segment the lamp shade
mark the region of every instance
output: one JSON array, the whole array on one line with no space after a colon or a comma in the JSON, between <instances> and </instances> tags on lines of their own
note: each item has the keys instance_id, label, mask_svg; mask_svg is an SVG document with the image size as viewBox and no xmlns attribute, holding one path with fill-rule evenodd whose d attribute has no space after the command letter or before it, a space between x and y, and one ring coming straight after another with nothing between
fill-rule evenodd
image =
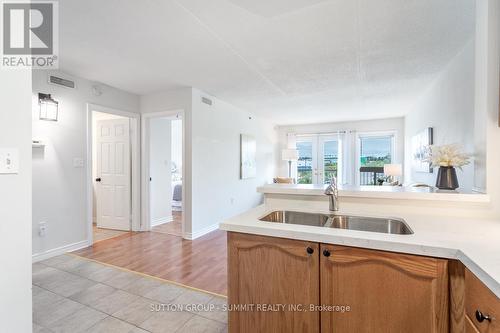
<instances>
[{"instance_id":1,"label":"lamp shade","mask_svg":"<svg viewBox=\"0 0 500 333\"><path fill-rule=\"evenodd\" d=\"M401 176L402 174L402 165L400 164L385 164L384 167L384 174L388 176Z\"/></svg>"},{"instance_id":2,"label":"lamp shade","mask_svg":"<svg viewBox=\"0 0 500 333\"><path fill-rule=\"evenodd\" d=\"M298 155L298 150L294 149L283 149L282 152L282 160L287 161L297 161L299 156Z\"/></svg>"}]
</instances>

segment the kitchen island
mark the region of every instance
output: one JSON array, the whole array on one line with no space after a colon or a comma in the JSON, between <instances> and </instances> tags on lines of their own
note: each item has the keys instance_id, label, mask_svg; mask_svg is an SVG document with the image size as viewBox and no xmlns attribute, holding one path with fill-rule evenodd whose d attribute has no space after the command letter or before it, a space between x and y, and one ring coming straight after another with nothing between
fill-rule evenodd
<instances>
[{"instance_id":1,"label":"kitchen island","mask_svg":"<svg viewBox=\"0 0 500 333\"><path fill-rule=\"evenodd\" d=\"M258 188L266 195L264 204L222 223L220 228L228 231L229 279L229 304L254 303L289 304L303 303L321 306L352 306L351 311L345 313L334 311L294 311L270 312L240 311L230 312L230 332L243 332L257 324L261 332L284 328L293 331L322 331L359 332L363 326L377 332L381 327L394 331L403 329L408 332L463 332L471 327L481 332L497 332L500 328L496 318L500 316L500 220L479 214L488 202L487 198L472 194L433 200L427 198L377 197L370 193L367 197L360 194L344 196L340 193L340 215L366 216L385 218L390 217L403 219L414 233L403 235L261 221L261 218L274 211L292 211L329 214L327 198L322 194L322 188L305 188L293 189L293 186ZM265 289L260 285L269 285L271 289Z\"/></svg>"}]
</instances>

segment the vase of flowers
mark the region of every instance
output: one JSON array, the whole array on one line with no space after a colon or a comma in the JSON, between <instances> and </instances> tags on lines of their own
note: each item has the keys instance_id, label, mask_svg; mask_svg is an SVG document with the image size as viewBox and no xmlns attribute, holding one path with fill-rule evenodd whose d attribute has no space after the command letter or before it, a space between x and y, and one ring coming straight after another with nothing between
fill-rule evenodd
<instances>
[{"instance_id":1,"label":"vase of flowers","mask_svg":"<svg viewBox=\"0 0 500 333\"><path fill-rule=\"evenodd\" d=\"M462 171L462 167L470 163L470 155L464 152L462 146L455 144L448 144L450 145L434 146L430 146L428 161L432 167L439 167L436 183L436 187L443 190L456 190L459 186L456 170L457 167Z\"/></svg>"}]
</instances>

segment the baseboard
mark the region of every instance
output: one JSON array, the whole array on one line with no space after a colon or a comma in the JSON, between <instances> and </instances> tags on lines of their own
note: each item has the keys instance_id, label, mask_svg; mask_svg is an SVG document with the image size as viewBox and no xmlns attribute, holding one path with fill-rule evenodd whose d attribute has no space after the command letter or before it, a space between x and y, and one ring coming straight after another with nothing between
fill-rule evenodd
<instances>
[{"instance_id":1,"label":"baseboard","mask_svg":"<svg viewBox=\"0 0 500 333\"><path fill-rule=\"evenodd\" d=\"M153 227L162 224L166 223L171 222L173 221L173 217L171 214L170 216L157 218L151 220L151 227Z\"/></svg>"},{"instance_id":2,"label":"baseboard","mask_svg":"<svg viewBox=\"0 0 500 333\"><path fill-rule=\"evenodd\" d=\"M52 257L60 255L69 252L73 251L90 246L91 245L88 240L84 240L79 242L52 249L46 251L41 253L33 254L32 257L32 261L33 263L48 259Z\"/></svg>"},{"instance_id":3,"label":"baseboard","mask_svg":"<svg viewBox=\"0 0 500 333\"><path fill-rule=\"evenodd\" d=\"M206 227L193 233L184 232L183 234L183 238L189 240L193 240L211 232L218 229L219 228L219 224L217 222L216 224Z\"/></svg>"}]
</instances>

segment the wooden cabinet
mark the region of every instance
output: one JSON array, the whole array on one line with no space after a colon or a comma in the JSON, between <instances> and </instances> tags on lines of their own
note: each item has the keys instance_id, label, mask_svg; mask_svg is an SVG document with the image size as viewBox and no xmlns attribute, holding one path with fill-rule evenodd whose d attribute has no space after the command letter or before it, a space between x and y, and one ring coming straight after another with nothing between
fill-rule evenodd
<instances>
[{"instance_id":1,"label":"wooden cabinet","mask_svg":"<svg viewBox=\"0 0 500 333\"><path fill-rule=\"evenodd\" d=\"M485 333L500 333L500 300L473 274L467 269L465 269L465 311L468 318L478 332ZM482 318L480 314L484 316Z\"/></svg>"},{"instance_id":2,"label":"wooden cabinet","mask_svg":"<svg viewBox=\"0 0 500 333\"><path fill-rule=\"evenodd\" d=\"M269 333L280 332L319 332L319 313L314 311L299 311L298 305L319 304L319 243L257 236L235 233L228 233L228 265L229 269L228 290L228 305L233 307L229 313L229 332ZM240 306L237 310L234 305Z\"/></svg>"},{"instance_id":3,"label":"wooden cabinet","mask_svg":"<svg viewBox=\"0 0 500 333\"><path fill-rule=\"evenodd\" d=\"M321 332L407 332L448 332L448 287L447 260L418 256L340 246L322 245L320 258L321 292L321 305L350 305L350 312L321 312Z\"/></svg>"},{"instance_id":4,"label":"wooden cabinet","mask_svg":"<svg viewBox=\"0 0 500 333\"><path fill-rule=\"evenodd\" d=\"M229 271L228 302L231 307L229 313L229 333L249 332L272 333L276 332L373 333L383 332L428 333L500 333L500 300L458 261L373 250L228 232L228 267ZM480 321L476 317L477 309L492 319Z\"/></svg>"}]
</instances>

